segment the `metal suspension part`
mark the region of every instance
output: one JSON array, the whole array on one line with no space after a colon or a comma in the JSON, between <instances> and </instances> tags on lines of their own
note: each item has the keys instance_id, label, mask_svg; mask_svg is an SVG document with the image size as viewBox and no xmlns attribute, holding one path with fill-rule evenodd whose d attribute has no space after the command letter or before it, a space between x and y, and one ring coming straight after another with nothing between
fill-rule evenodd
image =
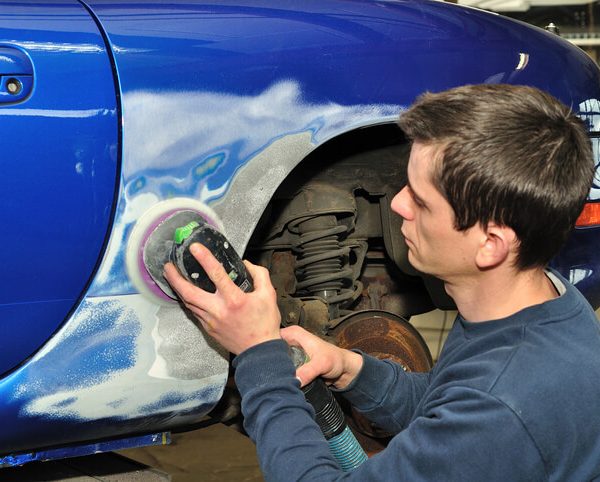
<instances>
[{"instance_id":1,"label":"metal suspension part","mask_svg":"<svg viewBox=\"0 0 600 482\"><path fill-rule=\"evenodd\" d=\"M350 265L349 258L351 247L342 245L341 241L346 237L350 229L347 225L340 223L335 215L325 214L309 218L297 224L299 238L292 248L297 257L295 271L297 281L296 294L301 295L319 296L324 299L330 307L330 313L333 318L339 315L338 307L341 303L355 298L356 290L359 289L354 280L354 271Z\"/></svg>"}]
</instances>

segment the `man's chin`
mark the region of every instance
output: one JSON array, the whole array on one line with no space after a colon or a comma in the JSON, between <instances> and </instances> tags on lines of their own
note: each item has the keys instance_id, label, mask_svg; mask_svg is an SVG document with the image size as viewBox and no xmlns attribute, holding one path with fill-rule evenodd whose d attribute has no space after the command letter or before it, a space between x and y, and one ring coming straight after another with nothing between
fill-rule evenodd
<instances>
[{"instance_id":1,"label":"man's chin","mask_svg":"<svg viewBox=\"0 0 600 482\"><path fill-rule=\"evenodd\" d=\"M418 259L414 254L412 248L409 247L408 252L408 256L407 254L408 261L412 267L419 271L423 272L421 262L420 264Z\"/></svg>"},{"instance_id":2,"label":"man's chin","mask_svg":"<svg viewBox=\"0 0 600 482\"><path fill-rule=\"evenodd\" d=\"M408 260L411 266L416 270L423 274L431 276L437 276L433 269L424 264L425 263L420 262L419 258L415 256L413 252L409 248L408 255Z\"/></svg>"}]
</instances>

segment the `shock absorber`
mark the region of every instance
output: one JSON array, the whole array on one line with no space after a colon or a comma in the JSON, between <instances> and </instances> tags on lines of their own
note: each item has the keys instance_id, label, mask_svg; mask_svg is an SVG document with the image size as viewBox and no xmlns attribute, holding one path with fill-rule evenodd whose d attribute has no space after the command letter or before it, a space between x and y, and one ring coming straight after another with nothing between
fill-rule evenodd
<instances>
[{"instance_id":1,"label":"shock absorber","mask_svg":"<svg viewBox=\"0 0 600 482\"><path fill-rule=\"evenodd\" d=\"M331 319L339 316L339 305L345 301L353 298L355 291L353 275L353 271L349 263L349 255L351 248L347 246L342 246L340 241L346 237L350 228L345 224L338 222L337 217L331 214L313 216L298 223L297 227L299 238L292 248L296 255L295 275L298 281L296 287L296 294L301 295L319 296L328 303Z\"/></svg>"}]
</instances>

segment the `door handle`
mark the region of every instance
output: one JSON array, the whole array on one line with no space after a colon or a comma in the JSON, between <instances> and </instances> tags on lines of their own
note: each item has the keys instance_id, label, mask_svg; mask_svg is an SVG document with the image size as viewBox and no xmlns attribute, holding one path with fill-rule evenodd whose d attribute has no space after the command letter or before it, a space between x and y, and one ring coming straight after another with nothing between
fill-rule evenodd
<instances>
[{"instance_id":1,"label":"door handle","mask_svg":"<svg viewBox=\"0 0 600 482\"><path fill-rule=\"evenodd\" d=\"M19 49L11 47L0 46L0 104L14 103L26 99L32 91L33 87L33 65L27 54Z\"/></svg>"}]
</instances>

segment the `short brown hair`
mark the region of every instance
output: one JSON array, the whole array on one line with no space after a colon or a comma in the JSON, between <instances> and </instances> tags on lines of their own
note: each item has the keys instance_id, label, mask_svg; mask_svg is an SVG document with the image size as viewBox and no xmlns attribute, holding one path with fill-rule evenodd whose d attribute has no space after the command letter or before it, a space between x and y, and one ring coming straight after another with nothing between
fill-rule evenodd
<instances>
[{"instance_id":1,"label":"short brown hair","mask_svg":"<svg viewBox=\"0 0 600 482\"><path fill-rule=\"evenodd\" d=\"M567 107L552 96L533 87L493 84L463 86L439 93L422 94L411 107L400 116L399 125L410 140L440 146L441 153L432 173L432 181L454 210L456 230L465 230L479 223L484 227L490 222L513 228L520 242L516 265L521 269L546 265L565 243L581 210L592 183L594 170L591 146L583 122Z\"/></svg>"}]
</instances>

